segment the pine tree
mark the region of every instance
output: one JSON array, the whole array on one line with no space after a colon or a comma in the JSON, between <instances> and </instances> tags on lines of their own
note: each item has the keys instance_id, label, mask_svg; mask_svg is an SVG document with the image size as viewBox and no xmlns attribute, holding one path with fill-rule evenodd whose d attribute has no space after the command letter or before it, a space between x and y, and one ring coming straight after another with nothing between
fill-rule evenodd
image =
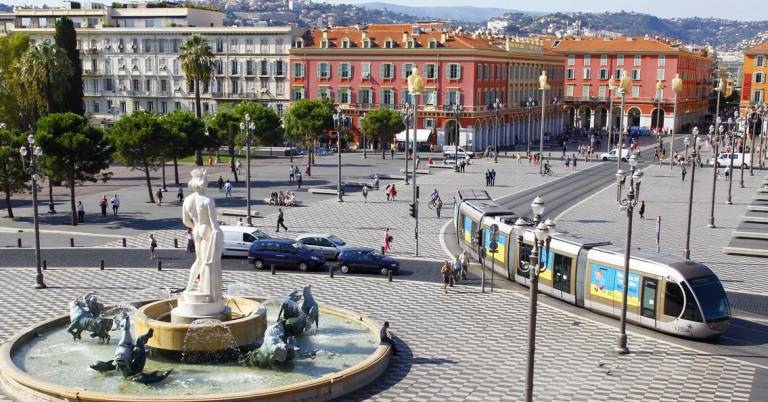
<instances>
[{"instance_id":1,"label":"pine tree","mask_svg":"<svg viewBox=\"0 0 768 402\"><path fill-rule=\"evenodd\" d=\"M64 50L70 63L71 69L71 75L68 79L68 84L65 90L65 94L55 105L51 113L62 113L71 112L80 115L84 115L82 72L82 66L77 45L77 35L72 20L66 18L62 18L56 22L55 35L55 41L56 45Z\"/></svg>"}]
</instances>

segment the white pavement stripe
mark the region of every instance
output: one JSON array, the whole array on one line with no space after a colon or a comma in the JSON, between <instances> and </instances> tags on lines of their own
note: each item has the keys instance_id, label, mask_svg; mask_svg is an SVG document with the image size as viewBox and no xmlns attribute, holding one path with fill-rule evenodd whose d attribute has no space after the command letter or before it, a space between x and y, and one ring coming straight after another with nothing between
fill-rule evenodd
<instances>
[{"instance_id":1,"label":"white pavement stripe","mask_svg":"<svg viewBox=\"0 0 768 402\"><path fill-rule=\"evenodd\" d=\"M121 238L126 236L96 233L72 231L54 230L40 229L40 234L59 234L81 236L97 237L112 238ZM0 233L34 233L33 229L22 229L11 227L6 227L2 226L4 227L0 227Z\"/></svg>"}]
</instances>

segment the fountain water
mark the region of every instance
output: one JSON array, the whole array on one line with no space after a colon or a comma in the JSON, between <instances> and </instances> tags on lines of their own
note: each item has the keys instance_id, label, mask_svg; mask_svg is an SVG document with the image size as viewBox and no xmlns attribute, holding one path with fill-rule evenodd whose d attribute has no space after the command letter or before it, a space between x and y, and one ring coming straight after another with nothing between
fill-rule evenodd
<instances>
[{"instance_id":1,"label":"fountain water","mask_svg":"<svg viewBox=\"0 0 768 402\"><path fill-rule=\"evenodd\" d=\"M208 362L238 361L241 357L240 346L233 335L229 327L221 321L214 319L200 319L192 322L187 331L184 341L180 360L184 363L190 363L194 364ZM220 343L223 347L218 350L206 350L206 346L212 343Z\"/></svg>"}]
</instances>

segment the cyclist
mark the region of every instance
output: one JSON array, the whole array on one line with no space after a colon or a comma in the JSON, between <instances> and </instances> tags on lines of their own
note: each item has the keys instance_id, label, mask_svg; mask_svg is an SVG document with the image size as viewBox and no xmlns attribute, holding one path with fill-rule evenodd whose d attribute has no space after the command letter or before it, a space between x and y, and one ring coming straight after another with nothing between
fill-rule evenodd
<instances>
[{"instance_id":1,"label":"cyclist","mask_svg":"<svg viewBox=\"0 0 768 402\"><path fill-rule=\"evenodd\" d=\"M439 193L437 189L434 189L430 196L430 202L435 203L436 201L439 197Z\"/></svg>"},{"instance_id":2,"label":"cyclist","mask_svg":"<svg viewBox=\"0 0 768 402\"><path fill-rule=\"evenodd\" d=\"M543 173L545 174L549 174L551 171L550 166L548 161L547 160L544 164L543 169Z\"/></svg>"}]
</instances>

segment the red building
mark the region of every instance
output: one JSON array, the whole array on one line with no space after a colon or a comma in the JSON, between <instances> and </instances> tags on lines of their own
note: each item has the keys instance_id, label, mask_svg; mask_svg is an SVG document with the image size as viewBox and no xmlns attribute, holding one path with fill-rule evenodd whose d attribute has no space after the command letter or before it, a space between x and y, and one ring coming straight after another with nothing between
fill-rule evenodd
<instances>
[{"instance_id":1,"label":"red building","mask_svg":"<svg viewBox=\"0 0 768 402\"><path fill-rule=\"evenodd\" d=\"M554 97L562 97L562 57L543 48L539 42L531 39L520 40L474 35L449 30L444 24L420 24L372 25L311 30L296 40L290 52L291 99L329 97L352 117L357 131L365 111L385 107L400 109L407 100L407 78L414 67L418 67L425 82L425 92L420 96L417 126L420 131L419 140L428 133L431 145L455 144L455 119L450 107L459 103L464 108L460 120L460 144L479 150L493 144L493 136L498 134L499 146L509 146L527 141L528 113L522 105L529 98L540 100L538 78L542 70L547 71L551 88L546 94L545 132L559 133L561 129L561 111L550 103ZM532 137L538 138L539 106L532 111ZM492 106L497 98L504 104L498 115Z\"/></svg>"},{"instance_id":2,"label":"red building","mask_svg":"<svg viewBox=\"0 0 768 402\"><path fill-rule=\"evenodd\" d=\"M614 94L613 129L619 128L619 116L625 116L625 127L672 128L677 132L704 120L708 110L708 102L712 89L711 81L714 59L704 50L690 50L663 40L646 37L623 37L613 38L592 37L584 38L544 39L545 47L565 56L565 71L563 103L568 116L566 125L586 129L607 129L610 94L607 81L612 75L617 82L624 71L632 79L631 90L626 96L625 109L621 112L619 93ZM677 74L683 81L683 87L677 98L677 114L675 117L675 92L672 88L672 81ZM661 91L656 90L659 79L664 82L665 88ZM661 109L658 108L658 97L661 97Z\"/></svg>"}]
</instances>

